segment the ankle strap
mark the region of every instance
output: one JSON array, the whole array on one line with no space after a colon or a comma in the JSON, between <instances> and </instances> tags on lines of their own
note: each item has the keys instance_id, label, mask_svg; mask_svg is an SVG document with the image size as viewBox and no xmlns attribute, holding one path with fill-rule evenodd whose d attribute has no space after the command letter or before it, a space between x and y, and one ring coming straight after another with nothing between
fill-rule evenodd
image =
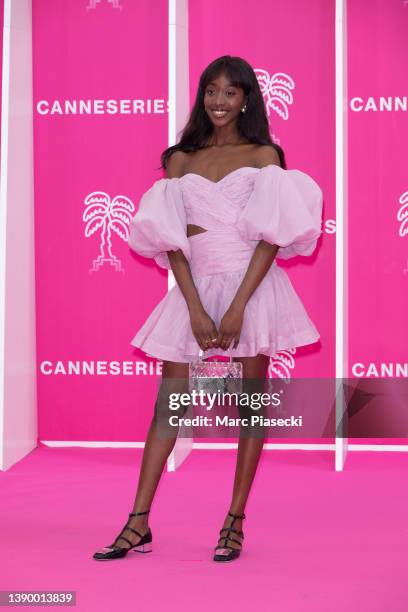
<instances>
[{"instance_id":1,"label":"ankle strap","mask_svg":"<svg viewBox=\"0 0 408 612\"><path fill-rule=\"evenodd\" d=\"M235 519L246 519L245 514L239 515L234 514L229 511L228 514Z\"/></svg>"},{"instance_id":2,"label":"ankle strap","mask_svg":"<svg viewBox=\"0 0 408 612\"><path fill-rule=\"evenodd\" d=\"M148 514L150 512L150 508L149 510L141 512L131 513L130 512L129 517L135 516Z\"/></svg>"}]
</instances>

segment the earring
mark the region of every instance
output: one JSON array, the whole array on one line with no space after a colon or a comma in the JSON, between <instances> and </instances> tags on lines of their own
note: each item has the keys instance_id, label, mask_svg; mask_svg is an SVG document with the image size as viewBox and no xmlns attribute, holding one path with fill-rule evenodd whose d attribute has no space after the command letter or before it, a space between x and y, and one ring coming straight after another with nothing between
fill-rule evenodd
<instances>
[{"instance_id":1,"label":"earring","mask_svg":"<svg viewBox=\"0 0 408 612\"><path fill-rule=\"evenodd\" d=\"M246 103L242 109L241 107L241 112L244 113L246 112Z\"/></svg>"}]
</instances>

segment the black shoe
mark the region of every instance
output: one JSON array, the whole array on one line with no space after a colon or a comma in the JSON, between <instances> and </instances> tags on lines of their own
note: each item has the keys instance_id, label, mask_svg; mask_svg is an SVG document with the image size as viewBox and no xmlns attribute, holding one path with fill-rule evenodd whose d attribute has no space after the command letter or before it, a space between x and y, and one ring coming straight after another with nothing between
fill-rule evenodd
<instances>
[{"instance_id":1,"label":"black shoe","mask_svg":"<svg viewBox=\"0 0 408 612\"><path fill-rule=\"evenodd\" d=\"M150 529L144 534L142 534L136 530L130 527L126 524L118 538L116 538L115 542L121 539L125 541L129 544L129 547L120 547L112 545L105 547L94 554L93 558L97 560L107 560L125 557L127 553L131 550L135 552L143 553L152 552L152 533ZM141 538L136 544L134 544L121 534L126 530L129 530ZM129 517L148 514L150 510L144 512L130 513Z\"/></svg>"},{"instance_id":2,"label":"black shoe","mask_svg":"<svg viewBox=\"0 0 408 612\"><path fill-rule=\"evenodd\" d=\"M244 519L246 514L236 515L228 512L229 516L233 517L231 525L220 530L219 545L215 549L215 554L213 558L214 561L221 562L232 561L240 556L242 546L242 542L234 538L229 537L230 532L234 533L243 540L244 536L242 530L233 529L233 526L236 519ZM240 548L233 547L227 544L228 541L234 542L240 546ZM227 532L227 535L222 535L223 530Z\"/></svg>"}]
</instances>

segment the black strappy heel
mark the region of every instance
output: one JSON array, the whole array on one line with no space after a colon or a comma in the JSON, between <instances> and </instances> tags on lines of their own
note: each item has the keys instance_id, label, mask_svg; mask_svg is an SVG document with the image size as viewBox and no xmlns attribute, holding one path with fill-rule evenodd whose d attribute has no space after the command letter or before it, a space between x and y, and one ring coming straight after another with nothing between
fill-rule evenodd
<instances>
[{"instance_id":1,"label":"black strappy heel","mask_svg":"<svg viewBox=\"0 0 408 612\"><path fill-rule=\"evenodd\" d=\"M122 530L118 538L116 538L115 542L122 539L128 543L130 547L120 547L112 545L105 547L98 551L92 557L97 560L107 560L125 557L127 553L131 550L135 552L143 553L152 552L152 533L150 527L145 535L143 535L135 529L127 525ZM127 530L128 530L137 535L141 538L135 545L130 540L123 536L122 533ZM148 514L150 510L142 512L132 513L129 514L129 518L135 516Z\"/></svg>"},{"instance_id":2,"label":"black strappy heel","mask_svg":"<svg viewBox=\"0 0 408 612\"><path fill-rule=\"evenodd\" d=\"M244 539L244 535L242 530L233 529L234 522L238 519L245 519L245 514L239 515L232 514L231 512L227 512L229 516L233 517L233 521L229 527L222 528L220 531L220 536L219 540L224 540L224 544L219 545L215 547L215 551L220 550L227 551L229 552L219 553L214 555L213 560L219 562L225 562L234 560L240 556L242 546L242 542L241 542L234 538L229 536L230 532L234 533L243 539ZM230 541L240 545L240 548L236 548L231 546L226 543ZM224 530L228 533L225 536L221 535Z\"/></svg>"}]
</instances>

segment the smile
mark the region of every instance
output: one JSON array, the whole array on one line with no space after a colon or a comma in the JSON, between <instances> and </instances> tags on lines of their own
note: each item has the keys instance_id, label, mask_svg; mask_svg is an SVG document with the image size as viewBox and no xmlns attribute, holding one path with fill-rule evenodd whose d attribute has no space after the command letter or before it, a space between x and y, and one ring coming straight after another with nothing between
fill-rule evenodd
<instances>
[{"instance_id":1,"label":"smile","mask_svg":"<svg viewBox=\"0 0 408 612\"><path fill-rule=\"evenodd\" d=\"M213 110L212 113L218 118L224 117L227 113L229 111L219 111Z\"/></svg>"}]
</instances>

